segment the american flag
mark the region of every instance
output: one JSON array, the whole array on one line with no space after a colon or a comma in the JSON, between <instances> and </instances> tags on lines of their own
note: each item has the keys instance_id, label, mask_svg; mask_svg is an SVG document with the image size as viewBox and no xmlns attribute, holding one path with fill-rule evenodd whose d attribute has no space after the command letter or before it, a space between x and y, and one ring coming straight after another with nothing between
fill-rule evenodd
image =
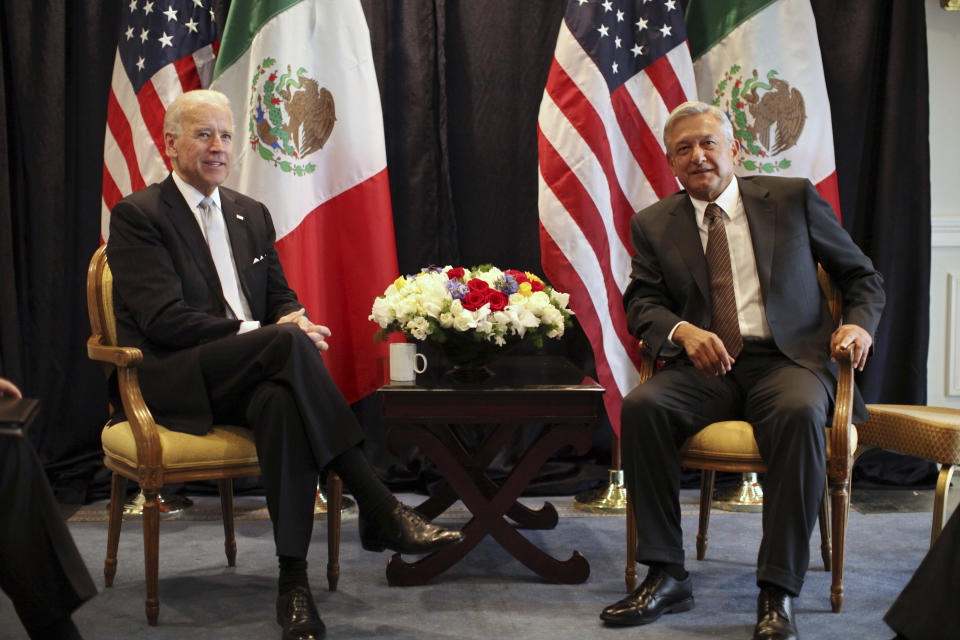
<instances>
[{"instance_id":1,"label":"american flag","mask_svg":"<svg viewBox=\"0 0 960 640\"><path fill-rule=\"evenodd\" d=\"M619 436L622 399L637 383L640 358L636 340L627 331L621 295L629 280L632 249L628 227L632 214L679 189L662 147L662 128L672 108L697 95L680 0L570 0L560 31L538 118L539 172L539 207L542 265L552 285L571 294L571 304L593 348L599 382L606 388L605 405L613 429Z\"/></svg>"},{"instance_id":2,"label":"american flag","mask_svg":"<svg viewBox=\"0 0 960 640\"><path fill-rule=\"evenodd\" d=\"M167 176L170 168L165 155L162 126L167 105L183 92L209 86L219 45L211 0L130 0L123 5L123 16L109 96L104 151L101 230L103 239L107 238L110 209L123 197Z\"/></svg>"}]
</instances>

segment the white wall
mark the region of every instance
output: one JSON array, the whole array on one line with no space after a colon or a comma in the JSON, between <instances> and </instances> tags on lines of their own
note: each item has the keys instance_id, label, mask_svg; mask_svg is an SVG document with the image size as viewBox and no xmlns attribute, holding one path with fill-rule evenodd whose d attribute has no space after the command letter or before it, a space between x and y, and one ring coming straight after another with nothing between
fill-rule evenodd
<instances>
[{"instance_id":1,"label":"white wall","mask_svg":"<svg viewBox=\"0 0 960 640\"><path fill-rule=\"evenodd\" d=\"M930 334L930 346L928 360L928 404L960 408L960 153L960 30L960 11L945 11L940 6L940 0L925 0L929 62L931 220L932 224Z\"/></svg>"}]
</instances>

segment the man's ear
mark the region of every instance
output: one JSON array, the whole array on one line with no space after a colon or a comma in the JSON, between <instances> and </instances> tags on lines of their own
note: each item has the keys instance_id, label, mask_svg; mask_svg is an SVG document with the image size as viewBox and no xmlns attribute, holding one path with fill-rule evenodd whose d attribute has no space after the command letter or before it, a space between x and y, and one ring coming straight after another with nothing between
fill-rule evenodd
<instances>
[{"instance_id":1,"label":"man's ear","mask_svg":"<svg viewBox=\"0 0 960 640\"><path fill-rule=\"evenodd\" d=\"M165 148L164 150L167 157L169 159L177 156L176 147L175 149L174 143L176 139L176 135L169 132L165 132L164 135Z\"/></svg>"}]
</instances>

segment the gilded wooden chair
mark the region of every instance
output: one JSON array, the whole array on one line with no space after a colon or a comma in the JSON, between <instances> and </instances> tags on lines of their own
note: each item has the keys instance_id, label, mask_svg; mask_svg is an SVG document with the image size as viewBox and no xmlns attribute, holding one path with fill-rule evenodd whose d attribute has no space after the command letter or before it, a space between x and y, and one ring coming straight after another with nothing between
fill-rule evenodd
<instances>
[{"instance_id":1,"label":"gilded wooden chair","mask_svg":"<svg viewBox=\"0 0 960 640\"><path fill-rule=\"evenodd\" d=\"M225 550L229 567L236 564L232 478L260 475L252 430L236 426L217 425L207 434L200 436L176 432L156 423L142 397L136 368L143 358L140 349L118 346L113 301L113 280L103 245L94 253L88 269L86 286L91 335L87 344L88 357L102 363L108 377L115 371L120 397L127 420L104 427L101 437L105 466L112 471L107 552L104 568L105 586L112 586L117 566L117 554L127 482L130 478L138 483L145 499L142 512L146 589L146 615L150 625L156 625L159 613L158 580L159 508L156 495L164 484L201 480L216 480L219 486L225 536ZM343 482L331 472L328 479L328 585L330 590L336 590L339 573L340 506Z\"/></svg>"},{"instance_id":2,"label":"gilded wooden chair","mask_svg":"<svg viewBox=\"0 0 960 640\"><path fill-rule=\"evenodd\" d=\"M827 492L832 503L832 520L826 494L820 510L821 548L825 569L832 571L831 602L833 612L839 612L843 602L843 562L853 454L857 447L857 431L851 422L853 399L853 369L851 360L847 357L839 360L840 369L832 425L827 426ZM699 525L696 544L698 560L703 560L706 553L712 495L716 470L746 473L764 473L767 467L760 455L751 424L743 421L723 421L710 424L683 444L681 450L681 461L684 467L701 469ZM636 525L631 496L627 494L627 557L625 579L628 593L636 588ZM839 326L842 310L842 297L840 291L834 287L827 274L820 267L819 278L835 321ZM654 373L654 360L640 343L644 355L640 372L640 385L650 379ZM831 529L835 547L831 550Z\"/></svg>"},{"instance_id":3,"label":"gilded wooden chair","mask_svg":"<svg viewBox=\"0 0 960 640\"><path fill-rule=\"evenodd\" d=\"M944 526L945 512L949 489L955 466L960 463L960 409L924 406L880 404L868 404L869 418L867 422L856 426L860 436L861 453L871 448L878 447L910 455L938 463L940 467L933 508L933 519L931 531L931 547Z\"/></svg>"}]
</instances>

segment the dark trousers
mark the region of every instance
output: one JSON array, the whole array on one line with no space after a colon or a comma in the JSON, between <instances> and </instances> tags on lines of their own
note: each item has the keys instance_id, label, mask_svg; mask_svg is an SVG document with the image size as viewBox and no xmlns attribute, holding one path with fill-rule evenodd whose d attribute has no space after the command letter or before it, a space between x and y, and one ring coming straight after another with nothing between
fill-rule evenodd
<instances>
[{"instance_id":1,"label":"dark trousers","mask_svg":"<svg viewBox=\"0 0 960 640\"><path fill-rule=\"evenodd\" d=\"M68 615L81 604L96 594L96 589L63 519L41 464L29 442L24 438L0 435L0 513L4 519L0 531L0 586L12 601L19 617L30 635Z\"/></svg>"},{"instance_id":2,"label":"dark trousers","mask_svg":"<svg viewBox=\"0 0 960 640\"><path fill-rule=\"evenodd\" d=\"M638 530L638 561L643 562L684 563L679 498L680 465L679 448L685 440L713 421L737 419L749 421L753 426L759 450L768 467L764 482L763 536L758 555L757 580L779 585L795 595L800 591L809 562L809 541L823 496L825 481L825 426L833 400L815 375L786 358L770 343L748 342L730 373L725 376L704 377L686 358L671 362L649 380L632 391L623 401L621 438L625 481L632 496Z\"/></svg>"},{"instance_id":3,"label":"dark trousers","mask_svg":"<svg viewBox=\"0 0 960 640\"><path fill-rule=\"evenodd\" d=\"M349 406L331 378L318 351L310 339L293 324L267 325L258 330L226 338L198 347L201 366L212 406L214 422L247 426L253 429L278 555L306 558L312 532L313 510L318 474L338 455L363 441L362 430Z\"/></svg>"},{"instance_id":4,"label":"dark trousers","mask_svg":"<svg viewBox=\"0 0 960 640\"><path fill-rule=\"evenodd\" d=\"M960 609L957 605L960 600L960 507L953 512L942 531L921 562L919 566L884 618L887 624L898 633L909 640L944 640L956 638L960 629Z\"/></svg>"}]
</instances>

